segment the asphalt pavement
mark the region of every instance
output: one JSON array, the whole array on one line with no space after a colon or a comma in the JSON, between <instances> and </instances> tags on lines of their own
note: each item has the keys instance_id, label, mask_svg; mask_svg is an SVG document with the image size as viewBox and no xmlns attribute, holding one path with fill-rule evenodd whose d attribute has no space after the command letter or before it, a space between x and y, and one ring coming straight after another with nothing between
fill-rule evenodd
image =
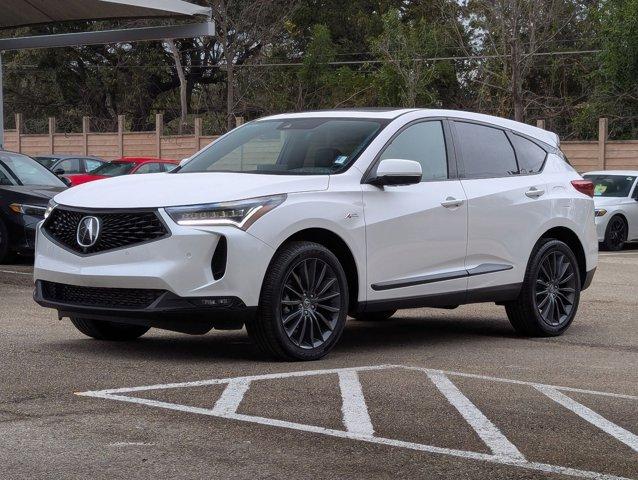
<instances>
[{"instance_id":1,"label":"asphalt pavement","mask_svg":"<svg viewBox=\"0 0 638 480\"><path fill-rule=\"evenodd\" d=\"M349 321L340 344L326 359L310 363L272 362L262 357L243 332L214 332L196 337L155 330L131 343L105 343L85 338L67 321L33 303L30 261L0 266L0 479L158 479L228 479L545 478L638 478L638 248L618 253L603 253L592 287L582 294L579 316L564 336L548 339L528 339L515 336L502 307L488 304L463 306L455 310L420 309L399 311L390 321L371 323Z\"/></svg>"}]
</instances>

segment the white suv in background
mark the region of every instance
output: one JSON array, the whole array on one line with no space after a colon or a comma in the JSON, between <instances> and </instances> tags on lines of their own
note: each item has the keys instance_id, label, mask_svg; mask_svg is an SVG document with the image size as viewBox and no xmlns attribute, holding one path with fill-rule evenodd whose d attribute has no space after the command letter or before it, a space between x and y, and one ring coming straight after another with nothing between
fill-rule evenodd
<instances>
[{"instance_id":1,"label":"white suv in background","mask_svg":"<svg viewBox=\"0 0 638 480\"><path fill-rule=\"evenodd\" d=\"M584 178L591 181L594 185L594 199L598 239L604 249L614 251L621 250L626 242L638 241L638 171L607 170L585 173Z\"/></svg>"},{"instance_id":2,"label":"white suv in background","mask_svg":"<svg viewBox=\"0 0 638 480\"><path fill-rule=\"evenodd\" d=\"M449 308L473 302L495 302L504 306L513 327L523 335L542 336L559 335L569 327L577 311L580 292L590 285L598 259L592 183L584 180L564 161L556 134L527 125L495 117L457 111L409 109L363 110L278 115L253 121L224 135L171 173L115 178L76 187L57 195L39 229L35 265L35 299L40 305L56 309L87 336L107 340L135 339L153 327L194 334L245 326L262 351L283 359L313 360L327 354L339 340L348 314L359 320L380 320L390 318L397 309L427 306Z\"/></svg>"}]
</instances>

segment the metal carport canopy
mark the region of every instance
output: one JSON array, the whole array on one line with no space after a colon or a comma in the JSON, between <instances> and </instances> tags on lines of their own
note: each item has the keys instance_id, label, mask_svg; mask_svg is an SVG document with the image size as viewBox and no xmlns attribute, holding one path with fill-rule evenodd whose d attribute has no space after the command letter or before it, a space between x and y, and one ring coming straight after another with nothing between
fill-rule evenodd
<instances>
[{"instance_id":1,"label":"metal carport canopy","mask_svg":"<svg viewBox=\"0 0 638 480\"><path fill-rule=\"evenodd\" d=\"M3 150L4 140L2 51L41 48L48 48L110 43L197 37L214 35L214 25L211 19L212 9L180 0L0 0L0 30L35 25L71 21L90 21L110 19L161 18L182 18L205 17L203 22L176 25L109 30L50 35L41 35L13 38L0 38L0 150Z\"/></svg>"}]
</instances>

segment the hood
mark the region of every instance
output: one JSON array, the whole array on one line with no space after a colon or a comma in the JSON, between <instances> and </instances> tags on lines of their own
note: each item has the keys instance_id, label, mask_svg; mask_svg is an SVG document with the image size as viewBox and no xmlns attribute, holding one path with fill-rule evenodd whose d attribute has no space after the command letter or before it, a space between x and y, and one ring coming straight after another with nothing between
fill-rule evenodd
<instances>
[{"instance_id":1,"label":"hood","mask_svg":"<svg viewBox=\"0 0 638 480\"><path fill-rule=\"evenodd\" d=\"M181 173L173 174L165 173L121 176L84 184L70 189L56 196L55 201L63 205L90 208L151 208L221 202L285 193L324 190L328 188L329 175L313 176L270 175L216 172L209 173Z\"/></svg>"},{"instance_id":2,"label":"hood","mask_svg":"<svg viewBox=\"0 0 638 480\"><path fill-rule=\"evenodd\" d=\"M5 196L17 199L21 201L29 201L37 205L47 205L50 199L51 199L56 195L65 190L65 187L37 186L2 186L0 189L0 196Z\"/></svg>"}]
</instances>

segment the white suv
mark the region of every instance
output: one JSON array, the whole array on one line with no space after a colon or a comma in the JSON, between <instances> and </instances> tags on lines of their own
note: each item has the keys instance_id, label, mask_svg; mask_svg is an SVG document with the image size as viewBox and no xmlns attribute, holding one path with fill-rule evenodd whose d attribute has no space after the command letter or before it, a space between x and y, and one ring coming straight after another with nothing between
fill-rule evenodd
<instances>
[{"instance_id":1,"label":"white suv","mask_svg":"<svg viewBox=\"0 0 638 480\"><path fill-rule=\"evenodd\" d=\"M261 119L231 131L169 173L114 178L75 187L57 195L39 229L35 265L35 300L40 304L57 310L87 336L109 340L134 339L152 327L203 335L212 328L231 329L245 327L263 352L285 359L316 360L331 350L339 339L348 315L360 320L387 320L398 308L429 307L451 308L472 302L495 302L504 306L515 329L525 335L558 335L565 331L575 317L581 291L590 285L598 259L592 183L584 180L564 161L556 134L497 117L456 111L411 109L361 110L278 115Z\"/></svg>"}]
</instances>

